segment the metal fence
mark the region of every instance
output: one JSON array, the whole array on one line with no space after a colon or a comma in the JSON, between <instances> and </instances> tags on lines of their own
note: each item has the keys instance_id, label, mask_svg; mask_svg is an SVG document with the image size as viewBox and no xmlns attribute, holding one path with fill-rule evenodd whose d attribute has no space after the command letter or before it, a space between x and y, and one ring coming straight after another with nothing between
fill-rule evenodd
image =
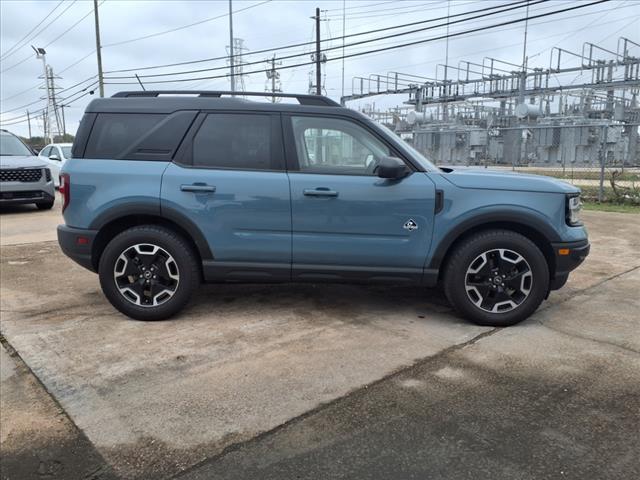
<instances>
[{"instance_id":1,"label":"metal fence","mask_svg":"<svg viewBox=\"0 0 640 480\"><path fill-rule=\"evenodd\" d=\"M414 130L412 142L415 147L438 165L483 167L493 169L505 169L555 177L579 186L587 198L600 201L611 201L640 204L640 124L621 124L595 122L563 125L549 125L543 124L486 128L453 124L432 124L422 125Z\"/></svg>"}]
</instances>

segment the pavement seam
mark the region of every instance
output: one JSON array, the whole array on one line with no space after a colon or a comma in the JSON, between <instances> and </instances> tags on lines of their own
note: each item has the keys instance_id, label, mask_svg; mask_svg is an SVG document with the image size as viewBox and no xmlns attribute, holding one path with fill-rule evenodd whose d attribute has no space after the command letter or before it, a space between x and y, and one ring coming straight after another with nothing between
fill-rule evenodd
<instances>
[{"instance_id":1,"label":"pavement seam","mask_svg":"<svg viewBox=\"0 0 640 480\"><path fill-rule=\"evenodd\" d=\"M502 330L500 326L482 333L465 342L451 346L431 356L425 357L416 361L411 365L400 367L392 372L372 382L358 388L342 396L321 404L269 430L262 432L247 440L231 444L226 447L219 453L193 465L169 478L178 479L195 471L203 466L215 463L227 455L258 442L286 428L353 396L360 394L370 388L399 376L416 368L438 360L443 357L472 345ZM556 303L550 304L537 311L543 311L562 304L576 297L609 281L639 269L640 266L635 266L623 272L610 276L593 285L577 291L572 295ZM553 329L537 319L535 321L543 327ZM636 353L640 353L624 347L619 347ZM558 333L570 334L560 331ZM612 346L620 346L613 344L608 344ZM583 338L576 335L575 338Z\"/></svg>"},{"instance_id":2,"label":"pavement seam","mask_svg":"<svg viewBox=\"0 0 640 480\"><path fill-rule=\"evenodd\" d=\"M98 449L91 440L85 433L73 420L54 395L48 390L46 386L30 367L22 358L18 351L14 348L4 335L0 331L0 344L4 347L8 354L14 361L18 369L24 369L28 375L31 375L46 394L51 399L58 411L57 416L61 416L65 418L73 428L77 430L79 434L92 448L93 452L102 463L102 465L92 475L99 472L113 474L114 478L119 478L115 473L112 466L108 463Z\"/></svg>"},{"instance_id":3,"label":"pavement seam","mask_svg":"<svg viewBox=\"0 0 640 480\"><path fill-rule=\"evenodd\" d=\"M266 438L288 427L322 411L340 402L359 394L361 394L367 390L389 380L396 378L411 370L430 363L457 351L473 345L479 341L496 333L502 330L502 327L495 327L490 330L483 332L467 341L451 346L433 355L421 358L415 361L411 364L400 367L380 378L357 388L349 392L344 395L323 403L268 430L262 432L246 440L231 444L226 447L219 453L203 460L168 478L177 479L194 471L206 465L214 463L220 460L227 455Z\"/></svg>"}]
</instances>

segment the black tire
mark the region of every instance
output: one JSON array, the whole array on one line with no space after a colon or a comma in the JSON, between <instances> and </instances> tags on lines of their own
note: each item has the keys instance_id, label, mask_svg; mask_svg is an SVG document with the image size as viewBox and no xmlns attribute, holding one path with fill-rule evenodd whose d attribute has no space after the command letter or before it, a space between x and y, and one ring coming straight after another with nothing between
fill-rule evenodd
<instances>
[{"instance_id":1,"label":"black tire","mask_svg":"<svg viewBox=\"0 0 640 480\"><path fill-rule=\"evenodd\" d=\"M48 202L40 202L36 203L36 207L40 210L51 210L54 205L55 200L52 200Z\"/></svg>"},{"instance_id":2,"label":"black tire","mask_svg":"<svg viewBox=\"0 0 640 480\"><path fill-rule=\"evenodd\" d=\"M540 250L532 241L520 234L507 230L488 230L474 234L457 245L449 258L444 270L444 285L445 293L449 301L462 316L479 325L503 327L515 324L527 318L535 311L546 296L549 286L549 269L545 258Z\"/></svg>"},{"instance_id":3,"label":"black tire","mask_svg":"<svg viewBox=\"0 0 640 480\"><path fill-rule=\"evenodd\" d=\"M99 262L99 277L103 292L112 305L121 312L134 319L149 321L164 320L179 312L188 302L192 294L198 287L200 280L200 269L196 255L187 241L175 232L167 228L155 225L142 225L125 230L112 239L105 248ZM172 293L164 293L163 298L154 305L142 305L151 301L155 302L158 295L154 294L159 290ZM136 249L144 248L150 251L136 256ZM145 276L155 269L159 279ZM150 253L156 246L160 253L156 256ZM122 270L116 279L116 269ZM154 282L145 287L144 283Z\"/></svg>"}]
</instances>

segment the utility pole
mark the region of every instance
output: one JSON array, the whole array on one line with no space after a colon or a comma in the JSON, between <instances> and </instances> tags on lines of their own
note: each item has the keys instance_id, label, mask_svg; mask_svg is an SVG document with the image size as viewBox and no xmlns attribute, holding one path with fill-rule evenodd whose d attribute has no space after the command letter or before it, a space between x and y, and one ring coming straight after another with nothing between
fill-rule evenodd
<instances>
[{"instance_id":1,"label":"utility pole","mask_svg":"<svg viewBox=\"0 0 640 480\"><path fill-rule=\"evenodd\" d=\"M316 53L315 57L316 71L316 95L322 95L321 69L320 41L320 8L316 8L315 22L316 36Z\"/></svg>"},{"instance_id":2,"label":"utility pole","mask_svg":"<svg viewBox=\"0 0 640 480\"><path fill-rule=\"evenodd\" d=\"M524 103L524 92L526 89L527 67L527 58L526 54L527 44L528 28L529 6L529 1L527 1L525 17L526 17L525 23L524 38L523 48L522 71L522 75L520 85L520 89L519 94L518 103Z\"/></svg>"},{"instance_id":3,"label":"utility pole","mask_svg":"<svg viewBox=\"0 0 640 480\"><path fill-rule=\"evenodd\" d=\"M66 135L66 123L64 109L67 106L63 104L60 104L60 106L62 114L62 119L63 137L67 136ZM65 141L64 138L63 141Z\"/></svg>"},{"instance_id":4,"label":"utility pole","mask_svg":"<svg viewBox=\"0 0 640 480\"><path fill-rule=\"evenodd\" d=\"M276 103L278 100L275 94L282 92L282 88L280 80L280 74L276 69L276 65L280 65L282 62L276 62L276 58L275 53L272 58L267 61L270 68L266 72L267 82L270 83L270 87L266 86L265 90L269 91L269 87L272 94L271 99L272 103Z\"/></svg>"},{"instance_id":5,"label":"utility pole","mask_svg":"<svg viewBox=\"0 0 640 480\"><path fill-rule=\"evenodd\" d=\"M31 122L29 110L26 110L27 119L28 123L29 139L31 140L32 137Z\"/></svg>"},{"instance_id":6,"label":"utility pole","mask_svg":"<svg viewBox=\"0 0 640 480\"><path fill-rule=\"evenodd\" d=\"M342 61L341 84L341 100L344 96L345 74L345 35L346 17L345 13L346 7L346 0L343 0L342 24L342 58L341 63Z\"/></svg>"},{"instance_id":7,"label":"utility pole","mask_svg":"<svg viewBox=\"0 0 640 480\"><path fill-rule=\"evenodd\" d=\"M234 48L233 24L232 13L232 0L229 0L229 35L230 39L229 44L230 73L231 92L235 92L235 79Z\"/></svg>"},{"instance_id":8,"label":"utility pole","mask_svg":"<svg viewBox=\"0 0 640 480\"><path fill-rule=\"evenodd\" d=\"M102 64L100 34L99 25L98 0L93 0L94 2L95 33L96 41L96 49L98 68L98 73L99 89L100 97L104 97L104 82Z\"/></svg>"}]
</instances>

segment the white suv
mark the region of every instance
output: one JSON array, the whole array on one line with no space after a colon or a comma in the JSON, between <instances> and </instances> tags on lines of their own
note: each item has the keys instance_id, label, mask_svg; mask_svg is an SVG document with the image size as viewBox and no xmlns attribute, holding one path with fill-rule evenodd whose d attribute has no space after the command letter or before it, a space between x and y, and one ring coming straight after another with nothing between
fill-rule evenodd
<instances>
[{"instance_id":1,"label":"white suv","mask_svg":"<svg viewBox=\"0 0 640 480\"><path fill-rule=\"evenodd\" d=\"M55 186L59 188L59 180L60 170L64 164L71 156L72 143L53 143L46 146L41 150L38 156L41 160L45 162L50 169L54 180Z\"/></svg>"}]
</instances>

